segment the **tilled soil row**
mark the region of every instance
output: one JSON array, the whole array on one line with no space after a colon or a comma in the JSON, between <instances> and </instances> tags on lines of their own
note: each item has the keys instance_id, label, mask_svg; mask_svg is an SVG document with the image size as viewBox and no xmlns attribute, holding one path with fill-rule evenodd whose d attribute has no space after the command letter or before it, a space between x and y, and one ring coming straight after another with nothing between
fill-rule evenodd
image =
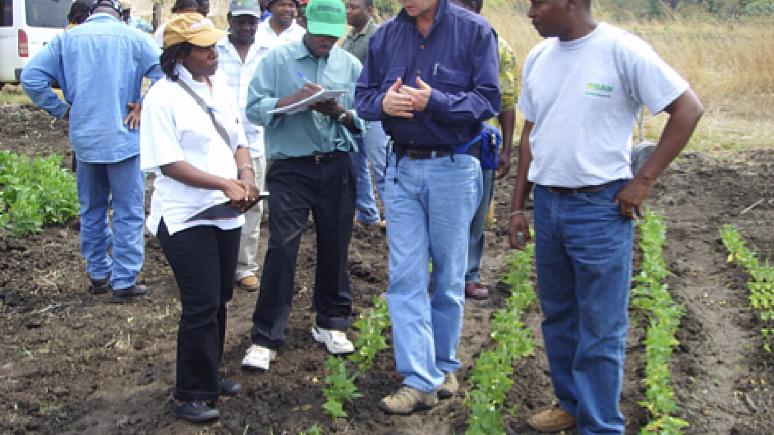
<instances>
[{"instance_id":1,"label":"tilled soil row","mask_svg":"<svg viewBox=\"0 0 774 435\"><path fill-rule=\"evenodd\" d=\"M140 281L154 288L151 297L134 304L119 306L107 304L107 297L87 294L76 224L48 228L38 235L18 240L0 229L0 397L0 431L4 433L297 433L317 423L323 432L424 434L462 433L467 415L461 397L450 399L433 410L407 417L387 416L375 407L378 400L399 385L390 350L380 354L371 370L357 381L363 397L347 408L350 419L333 422L321 413L325 350L308 333L314 319L311 305L316 249L313 230L306 231L299 256L295 301L284 345L268 373L248 374L238 368L249 341L250 319L257 294L237 290L230 306L224 370L244 386L241 395L220 401L223 420L210 426L192 426L169 416L171 387L174 383L175 338L179 309L175 284L157 241L147 237L146 261ZM745 273L727 264L717 231L724 222L737 224L756 251L774 253L774 234L770 231L774 194L774 151L754 151L725 156L685 155L668 170L652 193L651 206L666 213L668 229L666 256L672 275L668 282L676 300L686 306L678 337L681 342L673 358L673 376L681 416L691 423L688 433L774 433L771 356L761 350L757 319L748 307ZM528 315L528 325L535 331L536 355L517 361L509 403L515 413L507 419L512 433L529 433L523 418L553 401L540 332L540 313L536 306ZM51 123L42 111L0 108L0 149L42 155L68 152L63 123ZM387 286L387 249L384 234L375 229L356 228L352 240L349 265L356 313L369 308L373 297ZM643 398L644 322L633 312L627 349L628 353L622 408L627 418L627 433L636 433L647 417L637 403ZM503 304L505 288L499 284L488 301L467 301L463 335L459 351L463 363L462 386L475 357L488 345L490 315ZM497 182L496 220L487 233L483 275L493 286L505 270L507 215L513 178ZM763 197L755 208L742 212Z\"/></svg>"}]
</instances>

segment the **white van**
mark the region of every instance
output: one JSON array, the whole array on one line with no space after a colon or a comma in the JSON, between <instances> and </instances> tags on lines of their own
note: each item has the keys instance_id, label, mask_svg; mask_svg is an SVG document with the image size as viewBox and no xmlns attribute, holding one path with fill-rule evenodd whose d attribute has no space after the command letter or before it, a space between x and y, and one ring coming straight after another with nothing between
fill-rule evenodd
<instances>
[{"instance_id":1,"label":"white van","mask_svg":"<svg viewBox=\"0 0 774 435\"><path fill-rule=\"evenodd\" d=\"M23 68L29 59L33 56L59 32L63 31L67 24L67 16L73 0L0 0L0 88L5 83L18 83Z\"/></svg>"}]
</instances>

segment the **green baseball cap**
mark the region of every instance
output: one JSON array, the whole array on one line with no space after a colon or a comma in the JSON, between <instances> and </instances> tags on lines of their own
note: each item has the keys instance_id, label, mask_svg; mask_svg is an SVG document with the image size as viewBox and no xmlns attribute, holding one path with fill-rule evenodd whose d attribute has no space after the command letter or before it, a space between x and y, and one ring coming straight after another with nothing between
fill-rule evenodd
<instances>
[{"instance_id":1,"label":"green baseball cap","mask_svg":"<svg viewBox=\"0 0 774 435\"><path fill-rule=\"evenodd\" d=\"M310 34L315 35L320 35L333 36L338 38L342 36L346 33L346 11L345 6L342 0L309 0L305 10L305 14L307 19L307 29Z\"/></svg>"}]
</instances>

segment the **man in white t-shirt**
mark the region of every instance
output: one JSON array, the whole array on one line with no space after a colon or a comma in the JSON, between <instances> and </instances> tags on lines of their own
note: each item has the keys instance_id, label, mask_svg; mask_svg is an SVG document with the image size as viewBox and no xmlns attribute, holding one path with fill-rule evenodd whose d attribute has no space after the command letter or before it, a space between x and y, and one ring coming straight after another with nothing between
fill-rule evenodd
<instances>
[{"instance_id":1,"label":"man in white t-shirt","mask_svg":"<svg viewBox=\"0 0 774 435\"><path fill-rule=\"evenodd\" d=\"M530 238L525 201L534 183L534 218L536 245L537 285L544 319L542 327L554 390L560 404L531 417L527 424L539 431L558 431L577 424L580 433L624 433L624 419L619 409L626 345L628 291L631 278L634 219L656 178L687 143L704 109L688 84L642 40L608 24L595 22L590 11L590 0L532 0L528 15L539 34L547 39L532 49L525 63L519 106L526 118L521 138L517 181L513 199L509 233L511 247L522 249ZM644 104L653 113L668 112L669 118L653 154L636 174L631 174L629 142L637 113Z\"/></svg>"}]
</instances>

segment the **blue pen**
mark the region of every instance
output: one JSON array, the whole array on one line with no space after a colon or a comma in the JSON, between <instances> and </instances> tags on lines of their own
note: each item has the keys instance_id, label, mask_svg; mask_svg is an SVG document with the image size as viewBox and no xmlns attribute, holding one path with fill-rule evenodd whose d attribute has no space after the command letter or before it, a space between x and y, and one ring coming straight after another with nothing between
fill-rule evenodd
<instances>
[{"instance_id":1,"label":"blue pen","mask_svg":"<svg viewBox=\"0 0 774 435\"><path fill-rule=\"evenodd\" d=\"M312 83L312 82L308 80L302 72L296 72L297 76L302 79L305 83Z\"/></svg>"}]
</instances>

